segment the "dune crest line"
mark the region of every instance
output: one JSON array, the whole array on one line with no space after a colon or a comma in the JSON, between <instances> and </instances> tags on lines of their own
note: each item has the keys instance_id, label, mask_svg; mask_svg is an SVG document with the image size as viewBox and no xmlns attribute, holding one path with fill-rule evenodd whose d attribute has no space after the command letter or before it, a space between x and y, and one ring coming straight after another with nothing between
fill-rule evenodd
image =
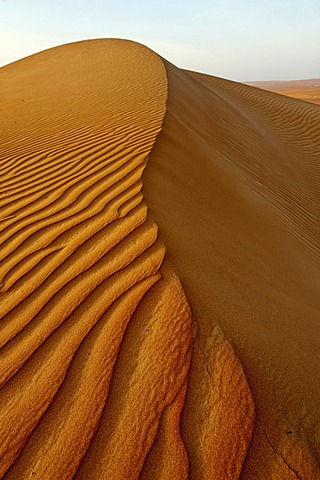
<instances>
[{"instance_id":1,"label":"dune crest line","mask_svg":"<svg viewBox=\"0 0 320 480\"><path fill-rule=\"evenodd\" d=\"M182 436L180 425L188 384L188 375L196 330L188 303L178 279L166 263L164 246L158 239L158 227L149 217L142 195L142 174L166 112L167 80L165 68L160 57L141 45L126 41L102 40L71 44L37 54L1 69L0 82L6 94L5 101L6 113L2 119L0 210L1 239L0 282L0 402L1 428L0 477L8 479L134 478L189 478L190 453ZM210 425L204 429L210 434Z\"/></svg>"}]
</instances>

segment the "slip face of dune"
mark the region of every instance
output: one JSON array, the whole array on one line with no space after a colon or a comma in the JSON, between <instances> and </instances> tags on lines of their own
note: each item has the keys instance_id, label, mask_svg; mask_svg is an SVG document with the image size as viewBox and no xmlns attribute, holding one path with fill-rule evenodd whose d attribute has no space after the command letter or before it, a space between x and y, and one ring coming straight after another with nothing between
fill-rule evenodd
<instances>
[{"instance_id":1,"label":"slip face of dune","mask_svg":"<svg viewBox=\"0 0 320 480\"><path fill-rule=\"evenodd\" d=\"M205 354L212 327L219 324L238 355L253 393L256 409L253 436L240 477L246 479L319 478L319 427L320 385L318 372L320 327L319 322L319 203L320 113L318 107L233 82L190 72L183 72L166 62L169 89L166 116L144 176L144 196L160 230L160 235L166 245L169 259L182 282L199 328L198 339L199 347ZM195 440L201 438L201 426L196 434L188 422L191 405L200 405L203 397L210 403L208 390L203 394L190 384L186 397L185 418L182 423L183 437L188 439L188 448L203 449ZM240 412L229 416L245 426L254 416L247 392L240 396L245 400ZM221 398L231 398L240 388L231 382L235 375L223 375L228 394ZM195 383L199 376L200 360L192 363L190 377ZM230 401L218 415L221 427ZM224 474L215 478L239 478L240 473ZM202 478L203 470L195 463L196 478ZM219 469L211 452L210 461ZM242 405L238 399L233 404ZM239 438L240 445L246 441Z\"/></svg>"},{"instance_id":2,"label":"slip face of dune","mask_svg":"<svg viewBox=\"0 0 320 480\"><path fill-rule=\"evenodd\" d=\"M77 479L210 480L319 479L319 383L318 314L319 234L318 211L319 109L228 81L176 69L141 44L120 40L97 40L75 43L46 51L1 68L0 231L0 478L15 480Z\"/></svg>"}]
</instances>

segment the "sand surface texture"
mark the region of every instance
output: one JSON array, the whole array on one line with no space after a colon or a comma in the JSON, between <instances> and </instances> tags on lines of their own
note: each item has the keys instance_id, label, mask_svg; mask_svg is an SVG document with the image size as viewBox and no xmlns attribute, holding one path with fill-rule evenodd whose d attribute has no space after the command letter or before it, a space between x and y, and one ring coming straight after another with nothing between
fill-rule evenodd
<instances>
[{"instance_id":1,"label":"sand surface texture","mask_svg":"<svg viewBox=\"0 0 320 480\"><path fill-rule=\"evenodd\" d=\"M121 40L94 40L53 48L0 69L1 114L0 183L0 478L50 480L78 479L209 480L269 480L319 479L320 449L319 197L320 107L226 80L180 70L140 44Z\"/></svg>"}]
</instances>

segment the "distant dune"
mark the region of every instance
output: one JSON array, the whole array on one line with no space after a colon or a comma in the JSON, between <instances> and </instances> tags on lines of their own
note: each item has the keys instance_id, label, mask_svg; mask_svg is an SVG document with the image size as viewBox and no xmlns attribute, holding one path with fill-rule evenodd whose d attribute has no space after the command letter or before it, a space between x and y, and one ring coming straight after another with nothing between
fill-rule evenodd
<instances>
[{"instance_id":1,"label":"distant dune","mask_svg":"<svg viewBox=\"0 0 320 480\"><path fill-rule=\"evenodd\" d=\"M273 81L251 82L246 84L254 86L264 89L298 99L306 101L320 105L320 79L311 79L307 80L287 81Z\"/></svg>"},{"instance_id":2,"label":"distant dune","mask_svg":"<svg viewBox=\"0 0 320 480\"><path fill-rule=\"evenodd\" d=\"M1 113L0 182L0 416L0 478L50 480L70 479L215 480L311 480L320 478L320 345L319 165L320 155L320 107L232 81L179 69L144 46L124 40L90 40L54 48L0 68Z\"/></svg>"}]
</instances>

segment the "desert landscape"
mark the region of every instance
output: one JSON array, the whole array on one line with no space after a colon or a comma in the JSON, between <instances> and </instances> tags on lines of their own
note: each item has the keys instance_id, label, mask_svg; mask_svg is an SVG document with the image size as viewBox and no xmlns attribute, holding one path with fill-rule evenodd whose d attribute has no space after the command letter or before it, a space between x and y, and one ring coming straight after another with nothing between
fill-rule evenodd
<instances>
[{"instance_id":1,"label":"desert landscape","mask_svg":"<svg viewBox=\"0 0 320 480\"><path fill-rule=\"evenodd\" d=\"M266 81L248 82L247 84L278 93L294 98L310 102L316 104L320 105L320 79L308 79L310 80L286 81Z\"/></svg>"},{"instance_id":2,"label":"desert landscape","mask_svg":"<svg viewBox=\"0 0 320 480\"><path fill-rule=\"evenodd\" d=\"M63 480L67 479L146 480L320 480L320 314L320 237L319 206L320 127L319 85L249 85L178 68L142 44L124 40L102 39L70 43L38 53L0 68L1 113L0 182L0 438L0 477L9 480Z\"/></svg>"}]
</instances>

